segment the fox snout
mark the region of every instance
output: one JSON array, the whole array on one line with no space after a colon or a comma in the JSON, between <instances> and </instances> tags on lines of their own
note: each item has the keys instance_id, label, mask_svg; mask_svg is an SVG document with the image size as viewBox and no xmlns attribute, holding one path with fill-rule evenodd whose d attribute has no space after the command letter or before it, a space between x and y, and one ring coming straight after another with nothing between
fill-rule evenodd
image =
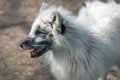
<instances>
[{"instance_id":1,"label":"fox snout","mask_svg":"<svg viewBox=\"0 0 120 80\"><path fill-rule=\"evenodd\" d=\"M32 49L32 39L30 38L26 38L28 39L23 40L19 45L21 48L27 50L28 49Z\"/></svg>"}]
</instances>

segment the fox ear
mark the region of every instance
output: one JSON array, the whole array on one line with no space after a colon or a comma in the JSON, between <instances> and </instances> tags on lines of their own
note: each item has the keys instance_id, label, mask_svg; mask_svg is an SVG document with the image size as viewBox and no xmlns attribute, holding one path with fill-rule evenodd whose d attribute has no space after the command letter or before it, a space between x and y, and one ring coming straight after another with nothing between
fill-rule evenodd
<instances>
[{"instance_id":1,"label":"fox ear","mask_svg":"<svg viewBox=\"0 0 120 80\"><path fill-rule=\"evenodd\" d=\"M43 2L40 9L40 12L50 7L49 6L47 3Z\"/></svg>"},{"instance_id":2,"label":"fox ear","mask_svg":"<svg viewBox=\"0 0 120 80\"><path fill-rule=\"evenodd\" d=\"M50 18L52 23L52 29L58 32L59 33L61 33L61 17L58 11L53 11L51 14Z\"/></svg>"}]
</instances>

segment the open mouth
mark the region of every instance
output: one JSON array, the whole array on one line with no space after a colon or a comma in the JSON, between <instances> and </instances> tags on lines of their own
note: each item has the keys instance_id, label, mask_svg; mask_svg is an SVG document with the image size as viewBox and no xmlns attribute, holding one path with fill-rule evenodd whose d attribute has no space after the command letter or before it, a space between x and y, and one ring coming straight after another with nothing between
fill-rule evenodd
<instances>
[{"instance_id":1,"label":"open mouth","mask_svg":"<svg viewBox=\"0 0 120 80\"><path fill-rule=\"evenodd\" d=\"M42 42L40 43L42 44L37 47L33 48L30 52L30 57L33 58L38 57L42 55L50 49L51 43L49 42Z\"/></svg>"},{"instance_id":2,"label":"open mouth","mask_svg":"<svg viewBox=\"0 0 120 80\"><path fill-rule=\"evenodd\" d=\"M30 57L33 58L38 57L44 54L44 53L47 48L47 46L45 45L43 45L37 48L35 48L31 51L30 52Z\"/></svg>"}]
</instances>

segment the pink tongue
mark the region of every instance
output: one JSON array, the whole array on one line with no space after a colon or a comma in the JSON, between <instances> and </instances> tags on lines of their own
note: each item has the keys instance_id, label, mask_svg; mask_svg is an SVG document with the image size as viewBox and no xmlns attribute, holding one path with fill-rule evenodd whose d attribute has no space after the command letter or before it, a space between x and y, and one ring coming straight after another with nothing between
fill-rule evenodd
<instances>
[{"instance_id":1,"label":"pink tongue","mask_svg":"<svg viewBox=\"0 0 120 80\"><path fill-rule=\"evenodd\" d=\"M39 51L39 49L35 48L37 49L35 49L31 51L30 52L30 57L34 57L37 56L37 55Z\"/></svg>"}]
</instances>

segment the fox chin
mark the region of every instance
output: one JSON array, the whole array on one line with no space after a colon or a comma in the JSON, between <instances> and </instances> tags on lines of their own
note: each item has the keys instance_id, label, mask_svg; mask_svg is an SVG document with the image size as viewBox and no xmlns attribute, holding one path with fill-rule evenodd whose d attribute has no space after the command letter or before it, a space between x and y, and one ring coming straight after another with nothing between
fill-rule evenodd
<instances>
[{"instance_id":1,"label":"fox chin","mask_svg":"<svg viewBox=\"0 0 120 80\"><path fill-rule=\"evenodd\" d=\"M61 8L47 5L49 4L43 3L37 16L34 22L33 23L31 30L28 36L19 46L26 50L31 50L29 55L33 58L41 57L44 53L45 57L45 62L50 65L51 72L53 73L57 80L98 80L98 78L103 77L106 73L110 71L112 67L120 65L120 5L116 3L113 1L106 3L101 2L97 1L92 1L94 2L88 2L86 3L86 7L81 8L79 12L78 16L73 16L71 12L67 10L60 7Z\"/></svg>"}]
</instances>

